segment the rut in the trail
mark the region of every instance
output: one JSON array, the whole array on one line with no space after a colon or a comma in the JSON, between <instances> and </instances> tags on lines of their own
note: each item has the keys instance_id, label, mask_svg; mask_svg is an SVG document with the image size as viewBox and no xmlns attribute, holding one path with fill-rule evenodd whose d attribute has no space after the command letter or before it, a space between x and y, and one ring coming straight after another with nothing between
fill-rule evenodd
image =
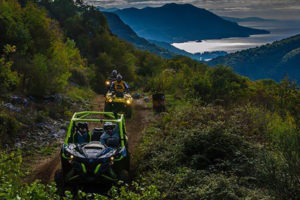
<instances>
[{"instance_id":1,"label":"rut in the trail","mask_svg":"<svg viewBox=\"0 0 300 200\"><path fill-rule=\"evenodd\" d=\"M142 132L148 122L149 118L151 114L151 110L147 107L143 100L135 100L133 106L133 111L132 118L126 120L126 128L129 139L129 149L131 153L134 153L136 146L140 140L142 135ZM58 152L50 158L45 160L38 166L33 170L34 172L32 177L32 181L38 179L45 183L49 183L54 181L54 175L56 170L60 168L60 157L59 155L60 147L58 147ZM104 95L97 95L94 99L91 104L93 110L98 110L102 111L104 108Z\"/></svg>"}]
</instances>

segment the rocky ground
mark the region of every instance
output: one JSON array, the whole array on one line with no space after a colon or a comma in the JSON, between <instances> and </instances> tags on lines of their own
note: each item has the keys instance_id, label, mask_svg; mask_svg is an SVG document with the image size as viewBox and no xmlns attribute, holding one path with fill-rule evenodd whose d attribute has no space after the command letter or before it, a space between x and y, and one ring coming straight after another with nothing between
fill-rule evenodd
<instances>
[{"instance_id":1,"label":"rocky ground","mask_svg":"<svg viewBox=\"0 0 300 200\"><path fill-rule=\"evenodd\" d=\"M9 151L21 150L23 158L24 167L33 170L31 166L37 165L44 159L56 152L63 140L68 126L68 121L74 110L88 110L91 102L76 102L67 97L58 94L56 95L46 96L40 99L37 99L33 97L27 97L16 95L1 97L0 102L0 111L13 118L16 120L19 127L16 134L11 141L3 141L3 148Z\"/></svg>"}]
</instances>

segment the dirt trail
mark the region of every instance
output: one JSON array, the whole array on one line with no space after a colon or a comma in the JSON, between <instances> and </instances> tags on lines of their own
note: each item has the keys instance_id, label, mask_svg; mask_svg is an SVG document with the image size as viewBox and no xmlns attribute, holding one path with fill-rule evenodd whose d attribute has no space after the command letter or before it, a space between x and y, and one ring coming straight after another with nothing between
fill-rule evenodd
<instances>
[{"instance_id":1,"label":"dirt trail","mask_svg":"<svg viewBox=\"0 0 300 200\"><path fill-rule=\"evenodd\" d=\"M144 129L149 120L151 113L151 109L148 108L142 99L134 100L132 118L126 120L126 128L129 140L129 150L132 154L135 150L136 146L140 140ZM44 183L49 183L54 181L54 175L56 170L60 168L60 159L59 152L58 152L50 158L42 161L40 165L37 166L33 173L31 180L39 179ZM97 110L104 111L104 101L105 99L103 95L97 95L93 100L91 104L92 110Z\"/></svg>"}]
</instances>

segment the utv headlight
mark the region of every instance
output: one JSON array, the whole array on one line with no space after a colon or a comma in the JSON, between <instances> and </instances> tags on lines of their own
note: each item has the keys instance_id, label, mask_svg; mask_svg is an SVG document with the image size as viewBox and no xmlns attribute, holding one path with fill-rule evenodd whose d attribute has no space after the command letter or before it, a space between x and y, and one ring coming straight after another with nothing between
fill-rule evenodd
<instances>
[{"instance_id":1,"label":"utv headlight","mask_svg":"<svg viewBox=\"0 0 300 200\"><path fill-rule=\"evenodd\" d=\"M113 101L110 97L108 100L109 104L110 103Z\"/></svg>"},{"instance_id":2,"label":"utv headlight","mask_svg":"<svg viewBox=\"0 0 300 200\"><path fill-rule=\"evenodd\" d=\"M114 163L114 159L116 159L112 156L111 158L110 156L110 160L109 165L113 165Z\"/></svg>"},{"instance_id":3,"label":"utv headlight","mask_svg":"<svg viewBox=\"0 0 300 200\"><path fill-rule=\"evenodd\" d=\"M106 81L105 83L108 87L110 85L110 81Z\"/></svg>"}]
</instances>

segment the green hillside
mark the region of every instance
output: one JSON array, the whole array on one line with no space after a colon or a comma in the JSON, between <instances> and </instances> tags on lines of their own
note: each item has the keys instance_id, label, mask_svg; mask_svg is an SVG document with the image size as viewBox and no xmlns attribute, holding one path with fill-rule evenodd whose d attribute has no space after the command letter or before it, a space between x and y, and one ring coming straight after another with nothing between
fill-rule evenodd
<instances>
[{"instance_id":1,"label":"green hillside","mask_svg":"<svg viewBox=\"0 0 300 200\"><path fill-rule=\"evenodd\" d=\"M299 56L300 39L300 35L296 35L296 36L259 47L242 51L236 53L230 54L226 56L217 58L209 62L210 65L215 65L220 64L230 66L238 73L249 77L254 80L262 79L267 78L273 79L279 81L287 75L292 79L300 81L300 70L299 65L300 61Z\"/></svg>"}]
</instances>

